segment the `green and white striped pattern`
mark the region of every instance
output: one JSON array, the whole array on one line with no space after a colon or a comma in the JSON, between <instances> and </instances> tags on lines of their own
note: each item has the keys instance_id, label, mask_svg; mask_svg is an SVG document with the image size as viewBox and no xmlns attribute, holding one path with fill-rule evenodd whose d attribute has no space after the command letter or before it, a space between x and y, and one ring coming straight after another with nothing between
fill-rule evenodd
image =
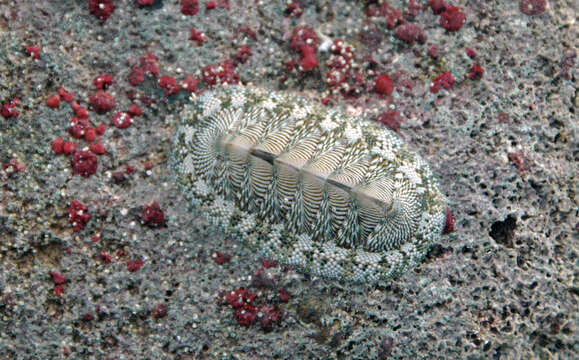
<instances>
[{"instance_id":1,"label":"green and white striped pattern","mask_svg":"<svg viewBox=\"0 0 579 360\"><path fill-rule=\"evenodd\" d=\"M325 277L354 281L373 281L392 278L419 264L430 247L441 235L445 220L446 201L428 165L405 145L395 134L380 124L317 105L310 101L290 94L272 92L253 87L229 86L206 92L185 108L180 115L172 153L172 160L179 184L197 207L211 220L269 258Z\"/></svg>"}]
</instances>

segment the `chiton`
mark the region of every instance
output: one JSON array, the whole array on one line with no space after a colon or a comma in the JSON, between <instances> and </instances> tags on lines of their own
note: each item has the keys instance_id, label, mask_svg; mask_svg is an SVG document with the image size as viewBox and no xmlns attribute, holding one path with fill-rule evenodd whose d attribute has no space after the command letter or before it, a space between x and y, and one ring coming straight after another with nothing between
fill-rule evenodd
<instances>
[{"instance_id":1,"label":"chiton","mask_svg":"<svg viewBox=\"0 0 579 360\"><path fill-rule=\"evenodd\" d=\"M278 93L259 88L239 86L222 87L206 92L185 107L179 116L172 152L172 162L180 186L193 203L209 220L223 228L267 258L299 267L308 272L326 277L359 282L393 278L420 263L431 246L440 238L445 220L446 199L428 165L393 133L381 124L321 106L290 93Z\"/></svg>"}]
</instances>

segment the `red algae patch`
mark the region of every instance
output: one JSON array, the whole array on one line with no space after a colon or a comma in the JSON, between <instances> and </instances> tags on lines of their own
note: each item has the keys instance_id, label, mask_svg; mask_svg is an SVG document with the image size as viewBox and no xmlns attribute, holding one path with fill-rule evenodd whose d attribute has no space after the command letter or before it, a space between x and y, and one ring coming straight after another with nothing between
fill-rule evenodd
<instances>
[{"instance_id":1,"label":"red algae patch","mask_svg":"<svg viewBox=\"0 0 579 360\"><path fill-rule=\"evenodd\" d=\"M115 106L116 102L114 96L104 91L98 91L89 97L89 103L94 111L99 114L103 114L112 110Z\"/></svg>"},{"instance_id":2,"label":"red algae patch","mask_svg":"<svg viewBox=\"0 0 579 360\"><path fill-rule=\"evenodd\" d=\"M463 25L466 21L466 16L459 7L453 6L447 6L444 11L440 15L440 25L448 31L453 32L458 31Z\"/></svg>"},{"instance_id":3,"label":"red algae patch","mask_svg":"<svg viewBox=\"0 0 579 360\"><path fill-rule=\"evenodd\" d=\"M115 7L113 0L89 0L89 12L102 21L107 20L111 16L114 11Z\"/></svg>"},{"instance_id":4,"label":"red algae patch","mask_svg":"<svg viewBox=\"0 0 579 360\"><path fill-rule=\"evenodd\" d=\"M375 89L377 93L384 95L391 95L394 89L394 84L390 77L386 74L382 74L375 79Z\"/></svg>"},{"instance_id":5,"label":"red algae patch","mask_svg":"<svg viewBox=\"0 0 579 360\"><path fill-rule=\"evenodd\" d=\"M74 173L86 178L87 178L96 173L98 165L97 157L93 152L87 151L78 151L73 154L72 161L73 169Z\"/></svg>"},{"instance_id":6,"label":"red algae patch","mask_svg":"<svg viewBox=\"0 0 579 360\"><path fill-rule=\"evenodd\" d=\"M531 16L542 14L546 9L546 0L520 0L519 5L520 11L525 14Z\"/></svg>"}]
</instances>

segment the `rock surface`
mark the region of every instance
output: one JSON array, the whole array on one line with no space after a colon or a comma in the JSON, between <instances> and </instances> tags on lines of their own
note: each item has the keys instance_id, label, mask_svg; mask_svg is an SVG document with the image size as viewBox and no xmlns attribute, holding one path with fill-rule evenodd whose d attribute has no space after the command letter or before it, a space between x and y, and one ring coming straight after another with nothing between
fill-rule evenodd
<instances>
[{"instance_id":1,"label":"rock surface","mask_svg":"<svg viewBox=\"0 0 579 360\"><path fill-rule=\"evenodd\" d=\"M579 353L577 260L578 246L578 149L576 40L579 36L574 1L549 1L544 12L512 1L453 1L466 19L447 31L425 1L256 1L99 0L82 1L2 1L0 9L0 358L205 359L570 358ZM450 202L456 229L432 250L423 264L395 281L371 286L318 279L262 259L214 229L193 212L177 188L167 160L175 124L170 120L193 94L223 82L251 83L274 90L291 90L331 106L396 125L398 133L430 164ZM90 95L103 90L115 97L113 112L98 114L89 104ZM94 151L98 157L84 177L74 173L73 152ZM133 103L143 110L125 127L110 126L112 113L128 110ZM415 23L423 31L412 45L395 37L397 25ZM388 74L395 86L391 94L378 94L373 87L378 74ZM94 87L93 80L104 73L114 77L104 90ZM198 2L198 12L193 16L181 14L181 3L191 6ZM190 40L192 26L205 35L202 42ZM62 101L47 106L45 101L57 93ZM312 30L292 33L298 25Z\"/></svg>"}]
</instances>

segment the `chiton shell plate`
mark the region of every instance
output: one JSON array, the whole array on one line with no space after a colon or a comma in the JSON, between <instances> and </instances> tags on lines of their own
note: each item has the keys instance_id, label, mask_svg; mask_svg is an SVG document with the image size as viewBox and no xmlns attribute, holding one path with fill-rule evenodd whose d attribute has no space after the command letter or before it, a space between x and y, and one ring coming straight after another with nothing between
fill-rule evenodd
<instances>
[{"instance_id":1,"label":"chiton shell plate","mask_svg":"<svg viewBox=\"0 0 579 360\"><path fill-rule=\"evenodd\" d=\"M179 116L172 151L172 163L177 175L177 181L194 206L211 221L261 253L266 258L294 266L323 277L360 282L392 279L420 263L431 246L440 238L445 220L446 201L428 165L392 132L379 123L348 115L338 110L323 107L296 95L237 85L218 88L206 92L185 107Z\"/></svg>"}]
</instances>

